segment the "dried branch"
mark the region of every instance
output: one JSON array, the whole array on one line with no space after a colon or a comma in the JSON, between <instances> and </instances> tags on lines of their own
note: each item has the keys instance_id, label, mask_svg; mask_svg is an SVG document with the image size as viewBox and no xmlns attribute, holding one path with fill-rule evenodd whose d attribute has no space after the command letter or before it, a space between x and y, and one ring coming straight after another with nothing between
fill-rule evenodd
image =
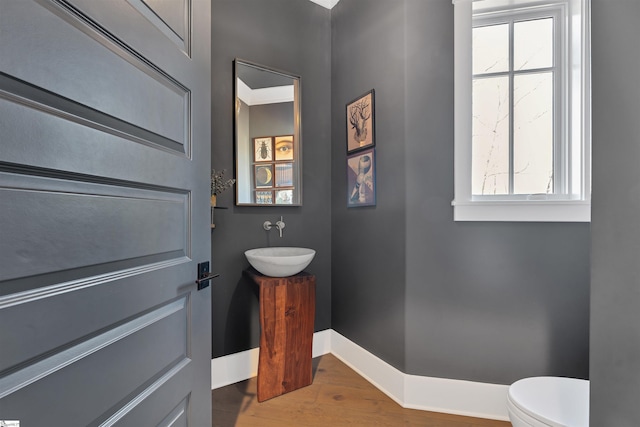
<instances>
[{"instance_id":1,"label":"dried branch","mask_svg":"<svg viewBox=\"0 0 640 427\"><path fill-rule=\"evenodd\" d=\"M227 170L223 170L218 172L214 169L212 169L211 174L211 195L217 195L228 189L235 184L236 180L232 179L224 180L224 175Z\"/></svg>"}]
</instances>

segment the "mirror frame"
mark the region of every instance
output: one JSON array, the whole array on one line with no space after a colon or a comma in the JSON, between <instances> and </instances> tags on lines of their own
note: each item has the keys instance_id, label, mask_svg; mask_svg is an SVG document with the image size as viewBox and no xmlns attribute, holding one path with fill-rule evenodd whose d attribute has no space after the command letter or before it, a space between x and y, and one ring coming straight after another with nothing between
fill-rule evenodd
<instances>
[{"instance_id":1,"label":"mirror frame","mask_svg":"<svg viewBox=\"0 0 640 427\"><path fill-rule=\"evenodd\" d=\"M302 178L302 144L301 101L301 77L297 75L270 67L259 64L239 58L235 58L233 62L234 94L234 155L235 159L234 166L234 177L238 180L238 175L240 158L239 149L239 112L238 79L238 66L243 65L280 75L292 79L294 87L293 124L294 153L293 172L294 191L292 204L266 204L241 202L239 199L239 186L237 180L235 187L235 206L281 207L302 206L303 187ZM252 165L252 159L248 159Z\"/></svg>"}]
</instances>

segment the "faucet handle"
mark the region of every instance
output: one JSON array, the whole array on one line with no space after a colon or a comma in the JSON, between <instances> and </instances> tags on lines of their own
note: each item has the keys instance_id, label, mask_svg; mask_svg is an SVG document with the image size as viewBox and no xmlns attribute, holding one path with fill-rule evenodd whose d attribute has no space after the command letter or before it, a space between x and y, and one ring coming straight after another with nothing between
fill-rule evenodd
<instances>
[{"instance_id":1,"label":"faucet handle","mask_svg":"<svg viewBox=\"0 0 640 427\"><path fill-rule=\"evenodd\" d=\"M279 235L282 239L282 231L285 227L285 223L283 221L283 217L281 216L280 220L276 222L276 227L279 231Z\"/></svg>"}]
</instances>

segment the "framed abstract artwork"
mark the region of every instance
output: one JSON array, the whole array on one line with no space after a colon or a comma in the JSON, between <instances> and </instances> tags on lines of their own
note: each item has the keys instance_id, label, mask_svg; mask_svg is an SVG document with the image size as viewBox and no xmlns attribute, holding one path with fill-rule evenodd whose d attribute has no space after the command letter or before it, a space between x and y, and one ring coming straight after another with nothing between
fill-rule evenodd
<instances>
[{"instance_id":1,"label":"framed abstract artwork","mask_svg":"<svg viewBox=\"0 0 640 427\"><path fill-rule=\"evenodd\" d=\"M256 191L256 204L269 204L267 205L273 204L273 192L271 191Z\"/></svg>"},{"instance_id":2,"label":"framed abstract artwork","mask_svg":"<svg viewBox=\"0 0 640 427\"><path fill-rule=\"evenodd\" d=\"M376 179L375 156L375 148L364 150L351 155L347 156L347 207L376 206Z\"/></svg>"},{"instance_id":3,"label":"framed abstract artwork","mask_svg":"<svg viewBox=\"0 0 640 427\"><path fill-rule=\"evenodd\" d=\"M275 187L293 187L293 163L275 163Z\"/></svg>"}]
</instances>

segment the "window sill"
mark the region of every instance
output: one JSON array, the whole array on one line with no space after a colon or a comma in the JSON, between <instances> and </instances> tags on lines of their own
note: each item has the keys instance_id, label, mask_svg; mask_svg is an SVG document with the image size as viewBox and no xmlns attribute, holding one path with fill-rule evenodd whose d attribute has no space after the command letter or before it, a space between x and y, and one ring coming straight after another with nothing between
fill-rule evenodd
<instances>
[{"instance_id":1,"label":"window sill","mask_svg":"<svg viewBox=\"0 0 640 427\"><path fill-rule=\"evenodd\" d=\"M590 222L590 203L583 201L503 201L499 202L493 201L454 201L452 203L454 210L454 221L483 221L506 222Z\"/></svg>"}]
</instances>

